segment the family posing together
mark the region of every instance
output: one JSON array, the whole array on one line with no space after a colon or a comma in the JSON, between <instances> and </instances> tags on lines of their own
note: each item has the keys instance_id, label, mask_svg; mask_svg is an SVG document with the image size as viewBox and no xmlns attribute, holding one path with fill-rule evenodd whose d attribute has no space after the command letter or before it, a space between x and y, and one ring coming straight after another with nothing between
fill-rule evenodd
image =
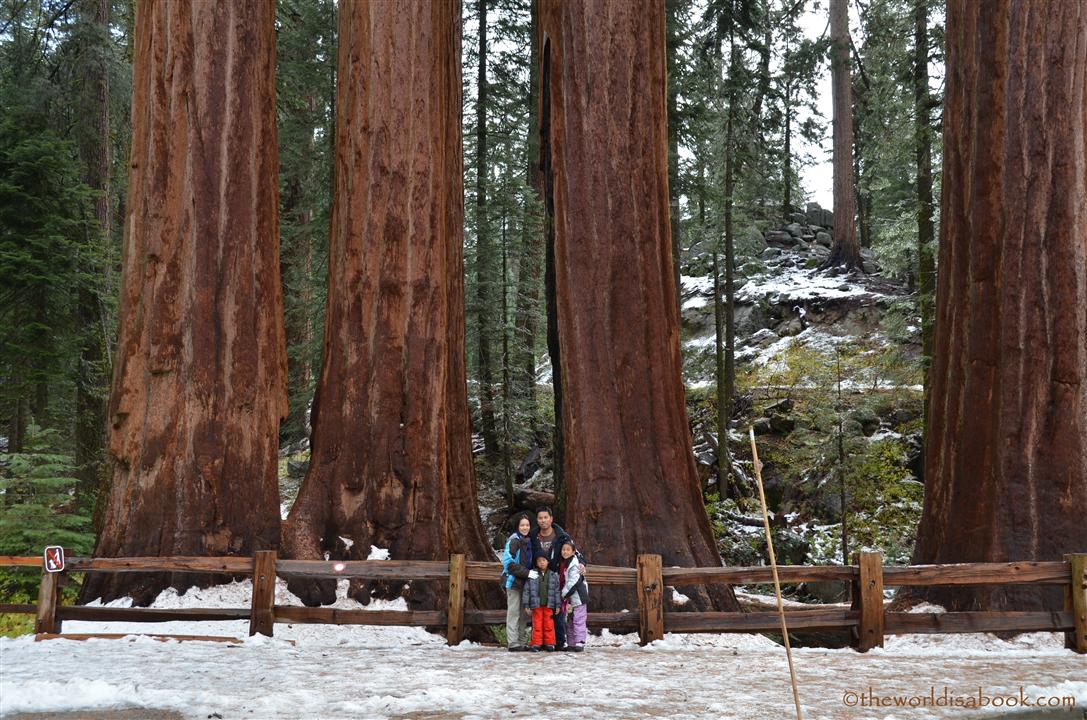
<instances>
[{"instance_id":1,"label":"family posing together","mask_svg":"<svg viewBox=\"0 0 1087 720\"><path fill-rule=\"evenodd\" d=\"M533 531L529 516L522 515L515 519L515 531L506 542L502 558L504 587L507 595L507 644L509 651L583 651L587 636L587 611L588 589L583 567L572 539L563 529L554 523L551 508L541 507L536 512L537 528ZM531 616L531 637L526 619Z\"/></svg>"}]
</instances>

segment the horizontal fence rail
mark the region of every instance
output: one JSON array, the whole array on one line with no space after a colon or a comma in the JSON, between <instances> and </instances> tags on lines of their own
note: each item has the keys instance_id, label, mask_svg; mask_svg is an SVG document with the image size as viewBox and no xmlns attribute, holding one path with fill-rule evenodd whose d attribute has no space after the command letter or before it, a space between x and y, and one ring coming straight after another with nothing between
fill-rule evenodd
<instances>
[{"instance_id":1,"label":"horizontal fence rail","mask_svg":"<svg viewBox=\"0 0 1087 720\"><path fill-rule=\"evenodd\" d=\"M465 607L466 582L499 582L501 563L469 560L454 554L449 561L405 560L332 561L279 559L273 551L259 551L252 557L189 557L69 558L62 573L45 572L41 557L0 556L0 566L43 568L37 604L0 604L0 613L34 614L37 637L58 637L64 620L143 623L250 620L250 634L272 635L275 623L391 626L444 627L449 644L458 644L465 636L465 627L505 624L506 611ZM1065 633L1069 649L1087 654L1087 554L1068 554L1063 561L884 566L880 553L859 552L850 566L779 566L778 573L781 583L842 582L851 586L851 606L789 605L784 614L790 631L850 631L855 649L862 651L883 645L885 634L908 634L1048 631ZM683 568L662 566L659 555L639 555L636 568L590 565L586 573L592 585L634 587L639 606L630 612L589 612L588 627L638 633L643 644L663 637L664 633L777 633L781 628L777 612L697 612L665 611L666 590L710 584L738 585L772 582L772 569L764 566ZM174 572L252 577L251 607L245 608L193 608L171 609L57 605L58 589L65 575L72 572ZM449 583L445 609L397 611L278 605L274 603L275 577L388 581L437 581ZM1062 611L984 611L933 613L890 612L885 609L884 587L988 585L1024 584L1065 586L1066 604Z\"/></svg>"}]
</instances>

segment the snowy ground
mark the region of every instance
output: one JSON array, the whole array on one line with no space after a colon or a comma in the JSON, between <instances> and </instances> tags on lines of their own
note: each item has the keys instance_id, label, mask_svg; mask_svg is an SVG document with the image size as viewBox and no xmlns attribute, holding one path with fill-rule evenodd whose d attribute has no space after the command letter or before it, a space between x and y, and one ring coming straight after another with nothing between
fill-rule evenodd
<instances>
[{"instance_id":1,"label":"snowy ground","mask_svg":"<svg viewBox=\"0 0 1087 720\"><path fill-rule=\"evenodd\" d=\"M163 717L155 710L176 710L187 718L484 718L536 716L545 703L548 720L596 718L768 718L793 716L785 658L782 648L760 636L672 636L643 649L631 635L590 638L590 650L582 654L510 654L500 649L465 643L455 649L419 628L343 627L277 624L275 638L247 638L246 622L141 624L66 622L64 632L125 632L226 635L245 639L237 644L206 642L159 642L149 639L33 642L29 637L0 640L0 716L14 719L27 712L130 709L130 717ZM1076 719L1087 705L1087 661L1062 648L1059 636L1033 633L1008 642L986 635L889 637L886 648L861 655L849 650L800 649L795 656L805 718L871 718L986 717L990 715L957 707L888 708L850 707L848 693L913 696L948 695L977 696L979 686L985 695L1068 695L1077 699ZM186 593L163 592L155 607L247 607L249 582ZM277 604L292 601L282 585L277 591ZM351 607L354 603L342 598L337 606Z\"/></svg>"}]
</instances>

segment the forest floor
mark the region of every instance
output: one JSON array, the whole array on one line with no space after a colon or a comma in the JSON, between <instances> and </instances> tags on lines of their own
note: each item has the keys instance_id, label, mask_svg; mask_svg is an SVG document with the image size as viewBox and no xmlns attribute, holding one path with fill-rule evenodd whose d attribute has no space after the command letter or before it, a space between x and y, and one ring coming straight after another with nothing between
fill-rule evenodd
<instances>
[{"instance_id":1,"label":"forest floor","mask_svg":"<svg viewBox=\"0 0 1087 720\"><path fill-rule=\"evenodd\" d=\"M34 642L30 637L0 640L0 718L79 718L482 718L546 716L550 720L569 718L774 718L794 715L783 648L763 636L673 635L642 649L633 636L592 636L585 654L508 654L504 649L465 642L453 649L420 628L295 625L276 625L276 638L247 638L247 622L235 622L146 624L66 622L64 632L123 632L224 635L240 638L239 643L154 641L150 639ZM975 703L979 692L986 697L1066 696L1076 698L1076 711L1028 717L1082 718L1087 704L1087 662L1063 648L1059 635L1030 633L1007 641L988 635L888 637L886 647L861 655L850 650L796 649L794 653L805 718L975 718L995 715L961 707L893 707L894 698L958 696ZM164 591L155 607L247 607L249 582L186 592ZM872 708L858 705L869 695L891 697L892 707ZM277 603L291 601L282 585L277 591ZM373 609L402 607L398 602L370 604ZM341 598L336 606L351 607L355 602Z\"/></svg>"}]
</instances>

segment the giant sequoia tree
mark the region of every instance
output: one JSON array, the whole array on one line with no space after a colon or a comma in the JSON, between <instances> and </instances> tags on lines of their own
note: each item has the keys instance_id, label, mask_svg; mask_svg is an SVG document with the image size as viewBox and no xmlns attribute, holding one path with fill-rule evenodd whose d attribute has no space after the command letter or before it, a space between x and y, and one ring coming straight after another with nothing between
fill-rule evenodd
<instances>
[{"instance_id":1,"label":"giant sequoia tree","mask_svg":"<svg viewBox=\"0 0 1087 720\"><path fill-rule=\"evenodd\" d=\"M284 549L295 558L321 558L326 550L339 558L366 559L372 545L387 548L395 559L446 559L454 551L479 559L493 559L479 518L471 453L464 352L460 27L458 0L372 2L351 0L340 4L335 181L329 251L328 294L323 361L313 413L313 444L310 468L284 528ZM297 583L291 587L308 604L334 601L335 583ZM415 606L435 604L434 587L413 587L409 601ZM357 583L350 592L365 603L374 587ZM378 592L399 593L399 585Z\"/></svg>"},{"instance_id":2,"label":"giant sequoia tree","mask_svg":"<svg viewBox=\"0 0 1087 720\"><path fill-rule=\"evenodd\" d=\"M139 4L134 52L133 131L117 356L109 408L108 450L114 467L96 556L245 554L278 545L280 524L277 482L278 421L286 412L284 339L278 262L277 185L274 64L274 4L272 0L211 4L185 0L159 0ZM90 574L83 589L85 599L131 594L139 602L148 602L173 579L165 576ZM175 582L185 588L193 576L181 576Z\"/></svg>"},{"instance_id":3,"label":"giant sequoia tree","mask_svg":"<svg viewBox=\"0 0 1087 720\"><path fill-rule=\"evenodd\" d=\"M721 564L703 504L690 442L682 380L669 215L667 116L665 96L665 33L663 3L593 0L578 3L547 0L541 3L542 148L552 229L554 313L559 356L555 375L560 395L567 527L593 562L633 567L637 553L660 553L665 565L708 566ZM736 609L736 601L726 586L685 589L696 608ZM598 595L604 607L631 607L631 598L607 589Z\"/></svg>"},{"instance_id":4,"label":"giant sequoia tree","mask_svg":"<svg viewBox=\"0 0 1087 720\"><path fill-rule=\"evenodd\" d=\"M915 556L918 562L1050 560L1087 548L1087 524L1082 513L1087 499L1087 141L1087 9L1084 3L952 0L947 13L947 72L939 267L926 468L926 499ZM980 607L1060 608L1060 593L1006 586L929 591L928 597L956 609Z\"/></svg>"}]
</instances>

